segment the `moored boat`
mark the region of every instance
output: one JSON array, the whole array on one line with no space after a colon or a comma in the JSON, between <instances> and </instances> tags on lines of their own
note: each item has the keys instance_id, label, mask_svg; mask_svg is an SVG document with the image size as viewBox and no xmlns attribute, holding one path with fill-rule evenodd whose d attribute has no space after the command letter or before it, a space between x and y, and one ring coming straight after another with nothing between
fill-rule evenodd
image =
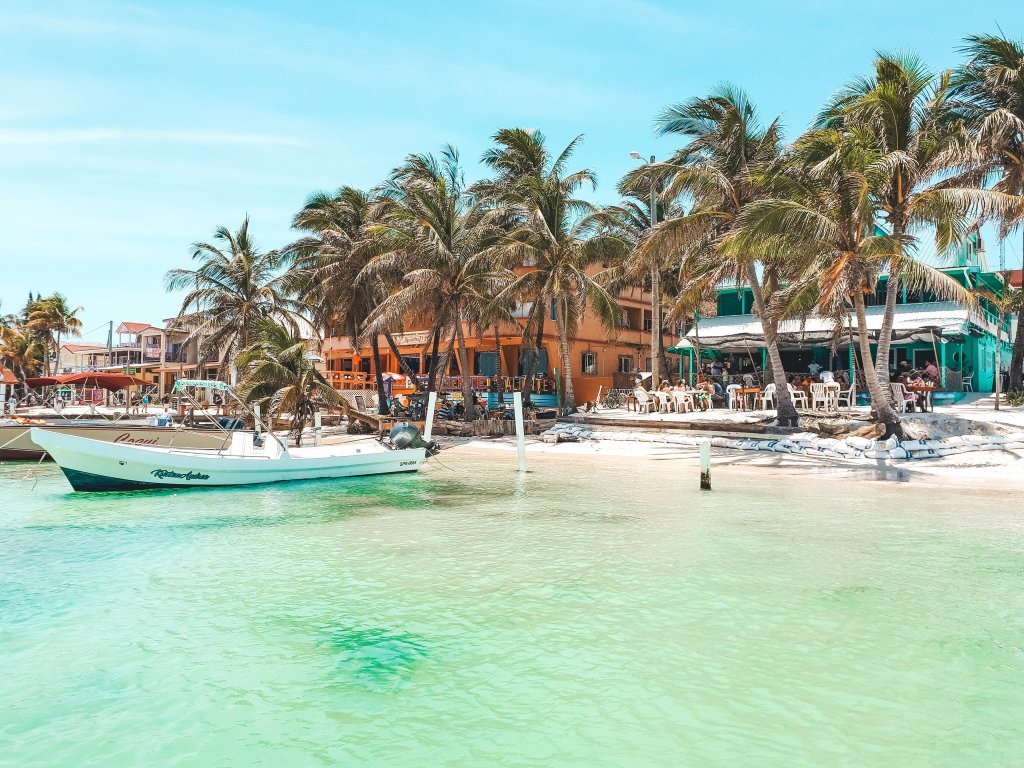
<instances>
[{"instance_id":1,"label":"moored boat","mask_svg":"<svg viewBox=\"0 0 1024 768\"><path fill-rule=\"evenodd\" d=\"M426 458L429 447L419 439L414 427L408 427L390 446L374 440L362 440L345 444L287 448L274 434L265 434L263 444L256 446L252 432L232 432L228 448L217 451L133 445L93 440L74 435L33 428L31 439L53 456L75 491L120 491L159 488L185 488L254 485L287 481L353 477L417 471Z\"/></svg>"},{"instance_id":2,"label":"moored boat","mask_svg":"<svg viewBox=\"0 0 1024 768\"><path fill-rule=\"evenodd\" d=\"M190 429L170 427L158 427L138 424L119 425L111 422L87 424L66 420L56 422L34 423L31 419L21 423L0 424L0 461L37 461L45 456L46 452L32 440L31 430L35 428L94 440L119 444L192 449L215 449L223 447L226 443L225 432L206 429Z\"/></svg>"}]
</instances>

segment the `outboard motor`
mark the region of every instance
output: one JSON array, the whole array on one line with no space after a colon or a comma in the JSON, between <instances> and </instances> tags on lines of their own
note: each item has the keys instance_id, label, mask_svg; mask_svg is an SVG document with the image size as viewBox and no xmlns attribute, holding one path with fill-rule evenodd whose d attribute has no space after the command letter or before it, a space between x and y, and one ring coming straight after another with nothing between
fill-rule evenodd
<instances>
[{"instance_id":1,"label":"outboard motor","mask_svg":"<svg viewBox=\"0 0 1024 768\"><path fill-rule=\"evenodd\" d=\"M409 422L402 422L394 425L390 431L389 440L396 449L419 448L424 448L428 456L436 455L440 450L437 444L432 441L428 442L423 439L418 428Z\"/></svg>"}]
</instances>

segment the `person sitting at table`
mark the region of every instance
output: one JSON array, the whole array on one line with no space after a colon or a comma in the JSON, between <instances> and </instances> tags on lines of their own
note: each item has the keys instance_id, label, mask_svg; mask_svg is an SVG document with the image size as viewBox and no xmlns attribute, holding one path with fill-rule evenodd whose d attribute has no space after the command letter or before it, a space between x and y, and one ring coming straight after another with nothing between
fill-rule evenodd
<instances>
[{"instance_id":1,"label":"person sitting at table","mask_svg":"<svg viewBox=\"0 0 1024 768\"><path fill-rule=\"evenodd\" d=\"M712 404L711 399L715 392L714 384L710 380L704 376L700 376L696 388L697 392L696 399L702 411L708 411Z\"/></svg>"},{"instance_id":2,"label":"person sitting at table","mask_svg":"<svg viewBox=\"0 0 1024 768\"><path fill-rule=\"evenodd\" d=\"M908 361L902 359L899 363L896 369L890 374L890 381L894 383L904 382L907 376L912 372Z\"/></svg>"},{"instance_id":3,"label":"person sitting at table","mask_svg":"<svg viewBox=\"0 0 1024 768\"><path fill-rule=\"evenodd\" d=\"M938 382L940 378L938 369L933 361L929 359L926 362L924 370L924 377L931 382Z\"/></svg>"},{"instance_id":4,"label":"person sitting at table","mask_svg":"<svg viewBox=\"0 0 1024 768\"><path fill-rule=\"evenodd\" d=\"M905 396L905 400L913 406L911 410L917 409L923 411L927 396L926 392L908 391ZM927 383L918 372L911 371L904 379L903 383L905 387L925 386Z\"/></svg>"},{"instance_id":5,"label":"person sitting at table","mask_svg":"<svg viewBox=\"0 0 1024 768\"><path fill-rule=\"evenodd\" d=\"M819 372L818 378L821 383L834 383L835 381L832 371L827 370L823 370Z\"/></svg>"}]
</instances>

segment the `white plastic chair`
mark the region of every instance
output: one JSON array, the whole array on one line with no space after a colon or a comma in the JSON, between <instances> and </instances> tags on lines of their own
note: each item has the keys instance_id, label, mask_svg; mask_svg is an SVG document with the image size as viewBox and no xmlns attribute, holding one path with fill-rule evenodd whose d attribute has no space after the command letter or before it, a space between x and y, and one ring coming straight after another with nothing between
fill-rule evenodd
<instances>
[{"instance_id":1,"label":"white plastic chair","mask_svg":"<svg viewBox=\"0 0 1024 768\"><path fill-rule=\"evenodd\" d=\"M811 400L811 409L829 411L837 409L837 402L839 390L839 385L833 382L829 383L822 383L814 382L810 384Z\"/></svg>"},{"instance_id":2,"label":"white plastic chair","mask_svg":"<svg viewBox=\"0 0 1024 768\"><path fill-rule=\"evenodd\" d=\"M808 408L808 401L807 394L801 391L796 390L791 384L787 384L794 407L799 408Z\"/></svg>"},{"instance_id":3,"label":"white plastic chair","mask_svg":"<svg viewBox=\"0 0 1024 768\"><path fill-rule=\"evenodd\" d=\"M650 414L652 405L655 403L655 399L645 390L641 387L637 387L634 391L634 395L637 400L638 413L646 413Z\"/></svg>"},{"instance_id":4,"label":"white plastic chair","mask_svg":"<svg viewBox=\"0 0 1024 768\"><path fill-rule=\"evenodd\" d=\"M967 392L973 392L973 382L974 374L962 376L962 391Z\"/></svg>"},{"instance_id":5,"label":"white plastic chair","mask_svg":"<svg viewBox=\"0 0 1024 768\"><path fill-rule=\"evenodd\" d=\"M846 409L852 408L855 403L856 397L856 389L854 385L851 385L847 391L838 391L836 398L836 403L837 409L843 406L844 400Z\"/></svg>"},{"instance_id":6,"label":"white plastic chair","mask_svg":"<svg viewBox=\"0 0 1024 768\"><path fill-rule=\"evenodd\" d=\"M676 412L691 412L694 410L694 406L692 394L688 392L676 391L672 391L676 406Z\"/></svg>"},{"instance_id":7,"label":"white plastic chair","mask_svg":"<svg viewBox=\"0 0 1024 768\"><path fill-rule=\"evenodd\" d=\"M670 406L674 403L674 399L669 396L669 394L659 390L653 393L653 394L657 399L659 406L659 412L663 413L667 413L671 410Z\"/></svg>"},{"instance_id":8,"label":"white plastic chair","mask_svg":"<svg viewBox=\"0 0 1024 768\"><path fill-rule=\"evenodd\" d=\"M740 398L737 391L742 387L736 384L731 384L726 387L727 405L728 409L737 409L740 404Z\"/></svg>"},{"instance_id":9,"label":"white plastic chair","mask_svg":"<svg viewBox=\"0 0 1024 768\"><path fill-rule=\"evenodd\" d=\"M903 383L895 382L890 384L893 395L894 405L897 411L904 414L908 409L908 405L914 401L914 396L907 392Z\"/></svg>"},{"instance_id":10,"label":"white plastic chair","mask_svg":"<svg viewBox=\"0 0 1024 768\"><path fill-rule=\"evenodd\" d=\"M776 385L773 383L768 383L759 398L762 410L776 409L775 399L776 395Z\"/></svg>"}]
</instances>

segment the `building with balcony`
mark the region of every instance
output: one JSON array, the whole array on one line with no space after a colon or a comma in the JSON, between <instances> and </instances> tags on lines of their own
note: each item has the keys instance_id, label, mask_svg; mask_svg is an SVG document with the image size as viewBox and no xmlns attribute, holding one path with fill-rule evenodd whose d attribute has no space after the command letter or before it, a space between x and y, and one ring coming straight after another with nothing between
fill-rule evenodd
<instances>
[{"instance_id":1,"label":"building with balcony","mask_svg":"<svg viewBox=\"0 0 1024 768\"><path fill-rule=\"evenodd\" d=\"M576 400L580 403L596 399L600 390L627 383L632 387L633 373L651 369L650 348L651 311L649 295L637 288L622 293L618 298L624 314L621 328L609 329L590 313L584 315L575 338L570 341L570 363ZM531 307L528 303L517 310L515 322L500 323L496 342L494 327L480 333L474 328L464 327L469 360L468 371L460 371L457 350L453 346L442 388L458 392L462 374L474 376L474 388L485 393L498 370L499 346L502 377L507 377L506 392L522 389L531 351L523 344L522 331ZM356 347L350 338L327 334L322 349L328 380L339 390L373 388L372 354L369 346ZM535 372L539 377L533 390L542 394L533 400L540 404L554 404L564 379L556 331L555 308L550 306ZM414 373L426 376L431 352L430 329L416 328L393 334L400 355ZM383 372L401 372L401 366L382 335L378 341ZM666 347L676 338L676 334L667 332L662 336ZM448 340L442 339L439 353L444 354Z\"/></svg>"}]
</instances>

